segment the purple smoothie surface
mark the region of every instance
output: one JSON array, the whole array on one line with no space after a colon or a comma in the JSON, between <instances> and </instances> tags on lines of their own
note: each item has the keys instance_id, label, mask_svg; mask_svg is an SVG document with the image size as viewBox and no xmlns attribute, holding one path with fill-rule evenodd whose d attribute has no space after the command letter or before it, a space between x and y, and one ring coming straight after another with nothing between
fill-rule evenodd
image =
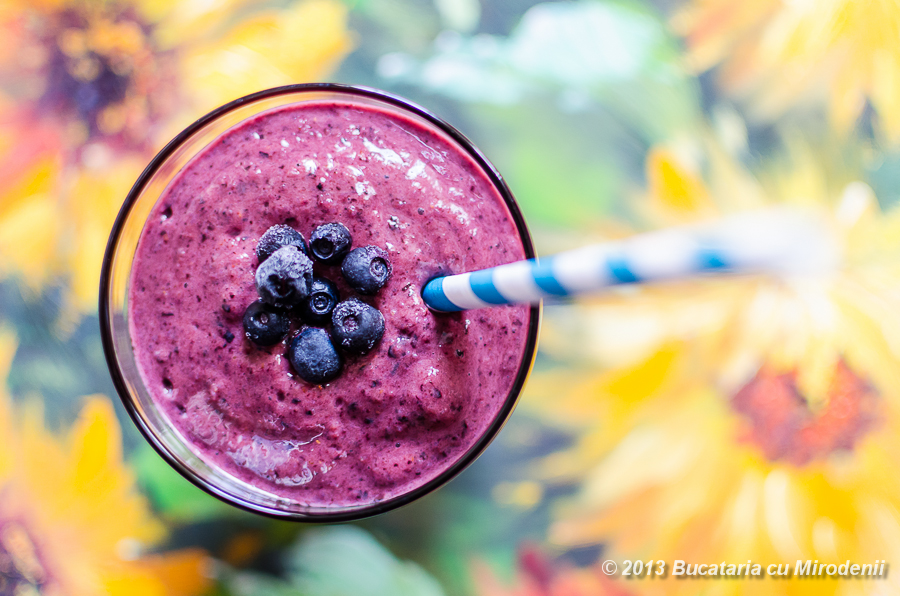
<instances>
[{"instance_id":1,"label":"purple smoothie surface","mask_svg":"<svg viewBox=\"0 0 900 596\"><path fill-rule=\"evenodd\" d=\"M523 245L505 201L471 158L445 137L396 112L347 102L306 102L266 112L241 123L219 137L183 168L156 203L142 232L134 260L129 291L129 323L137 365L154 402L200 458L216 468L280 498L315 507L350 507L383 501L415 489L439 475L472 448L500 412L523 365L528 340L529 306L499 307L446 315L431 313L422 302L419 289L434 275L476 270L526 258ZM342 375L324 386L311 385L293 374L285 348L297 325L284 342L262 349L245 338L242 325L243 310L258 298L254 282L257 240L272 224L288 224L308 238L318 224L341 222L351 231L354 246L376 245L387 251L394 271L388 283L376 296L358 296L384 313L385 336L370 354L346 357ZM356 295L343 281L339 267L315 264L315 273L338 284L342 300Z\"/></svg>"}]
</instances>

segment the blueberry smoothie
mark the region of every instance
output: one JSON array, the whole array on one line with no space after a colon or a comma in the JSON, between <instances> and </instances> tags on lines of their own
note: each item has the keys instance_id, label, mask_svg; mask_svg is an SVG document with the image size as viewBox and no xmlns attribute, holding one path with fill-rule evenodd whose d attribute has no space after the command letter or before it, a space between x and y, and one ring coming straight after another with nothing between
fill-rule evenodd
<instances>
[{"instance_id":1,"label":"blueberry smoothie","mask_svg":"<svg viewBox=\"0 0 900 596\"><path fill-rule=\"evenodd\" d=\"M185 166L160 197L143 228L134 259L128 296L128 322L138 369L156 405L199 458L227 474L285 501L321 508L345 508L381 502L402 495L435 478L469 452L500 413L527 358L530 307L509 306L450 314L434 314L423 304L419 290L435 275L477 270L527 258L523 243L503 198L475 162L449 138L398 111L350 101L307 101L263 112L225 132ZM323 225L341 225L365 255L385 255L391 271L382 287L362 292L346 279L337 260L311 258L314 278L329 283L339 299L380 313L384 327L364 351L334 342L342 364L338 374L307 380L291 357L293 344L309 338L314 344L338 332L299 307L291 311L284 337L263 341L246 327L245 316L256 316L261 291L255 282L258 270L283 253L304 249L292 246L271 253L265 234L298 232L307 240Z\"/></svg>"}]
</instances>

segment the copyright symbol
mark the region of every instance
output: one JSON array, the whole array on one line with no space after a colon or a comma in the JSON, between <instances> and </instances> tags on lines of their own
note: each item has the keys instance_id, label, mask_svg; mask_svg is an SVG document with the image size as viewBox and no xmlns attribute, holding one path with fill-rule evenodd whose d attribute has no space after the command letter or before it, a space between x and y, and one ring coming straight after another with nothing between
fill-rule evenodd
<instances>
[{"instance_id":1,"label":"copyright symbol","mask_svg":"<svg viewBox=\"0 0 900 596\"><path fill-rule=\"evenodd\" d=\"M617 570L617 565L614 561L610 560L605 560L601 566L602 571L607 575L614 575Z\"/></svg>"}]
</instances>

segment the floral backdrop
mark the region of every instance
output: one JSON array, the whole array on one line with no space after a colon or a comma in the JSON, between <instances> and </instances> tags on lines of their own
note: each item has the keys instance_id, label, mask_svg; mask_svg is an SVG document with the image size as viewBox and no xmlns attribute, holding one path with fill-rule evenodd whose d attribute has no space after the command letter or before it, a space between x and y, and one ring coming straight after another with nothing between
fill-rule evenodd
<instances>
[{"instance_id":1,"label":"floral backdrop","mask_svg":"<svg viewBox=\"0 0 900 596\"><path fill-rule=\"evenodd\" d=\"M900 467L900 4L895 0L502 0L9 0L0 5L0 477L0 594L564 596L683 594L895 594L900 587ZM356 524L312 527L260 518L219 503L173 472L141 438L115 397L100 343L96 304L100 263L109 231L126 192L151 157L183 127L219 104L262 88L308 81L334 81L382 88L419 102L460 128L496 163L518 198L541 254L758 207L787 204L816 209L829 220L844 249L843 265L828 274L690 280L618 291L546 309L538 359L519 407L497 440L474 465L443 489L406 507ZM695 579L622 575L624 560L677 561L703 563L886 562L887 573L868 579L754 577ZM606 559L618 562L618 573L607 574Z\"/></svg>"}]
</instances>

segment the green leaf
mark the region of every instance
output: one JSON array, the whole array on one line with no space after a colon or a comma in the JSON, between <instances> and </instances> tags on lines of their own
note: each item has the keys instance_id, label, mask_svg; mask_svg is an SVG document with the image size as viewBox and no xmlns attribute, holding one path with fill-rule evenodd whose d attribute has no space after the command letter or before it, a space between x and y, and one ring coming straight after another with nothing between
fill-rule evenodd
<instances>
[{"instance_id":1,"label":"green leaf","mask_svg":"<svg viewBox=\"0 0 900 596\"><path fill-rule=\"evenodd\" d=\"M223 592L222 596L308 596L296 586L278 578L258 573L231 570L226 568L219 575L220 582L219 586ZM220 594L215 594L211 596L220 596Z\"/></svg>"},{"instance_id":2,"label":"green leaf","mask_svg":"<svg viewBox=\"0 0 900 596\"><path fill-rule=\"evenodd\" d=\"M512 106L548 93L556 94L563 110L580 110L599 105L611 111L650 144L695 124L700 113L698 84L681 66L677 43L667 30L662 16L644 4L626 0L614 1L580 0L572 2L546 2L530 7L509 37L483 35L462 35L446 32L436 39L433 55L421 60L404 52L384 55L378 65L379 74L386 79L410 84L465 103Z\"/></svg>"},{"instance_id":3,"label":"green leaf","mask_svg":"<svg viewBox=\"0 0 900 596\"><path fill-rule=\"evenodd\" d=\"M642 75L655 75L660 65L655 61L661 45L666 43L666 33L661 21L643 7L620 3L584 0L577 2L562 2L538 4L528 10L507 42L506 59L516 70L526 75L576 87L619 81Z\"/></svg>"},{"instance_id":4,"label":"green leaf","mask_svg":"<svg viewBox=\"0 0 900 596\"><path fill-rule=\"evenodd\" d=\"M292 583L308 596L443 596L444 592L438 582L419 566L412 562L399 560L378 543L370 534L355 526L347 525L312 530L305 532L295 547L289 552L287 565Z\"/></svg>"},{"instance_id":5,"label":"green leaf","mask_svg":"<svg viewBox=\"0 0 900 596\"><path fill-rule=\"evenodd\" d=\"M543 224L566 229L577 229L592 225L609 214L610 207L621 202L621 195L630 190L631 180L642 175L643 158L646 146L605 112L593 110L576 115L561 113L546 97L544 101L532 100L517 106L503 109L484 106L472 108L470 114L476 122L468 127L476 132L475 140L503 174L530 225Z\"/></svg>"},{"instance_id":6,"label":"green leaf","mask_svg":"<svg viewBox=\"0 0 900 596\"><path fill-rule=\"evenodd\" d=\"M137 474L139 482L148 494L156 507L167 517L172 520L193 522L233 513L237 511L193 485L178 473L147 444L138 447L130 461Z\"/></svg>"}]
</instances>

